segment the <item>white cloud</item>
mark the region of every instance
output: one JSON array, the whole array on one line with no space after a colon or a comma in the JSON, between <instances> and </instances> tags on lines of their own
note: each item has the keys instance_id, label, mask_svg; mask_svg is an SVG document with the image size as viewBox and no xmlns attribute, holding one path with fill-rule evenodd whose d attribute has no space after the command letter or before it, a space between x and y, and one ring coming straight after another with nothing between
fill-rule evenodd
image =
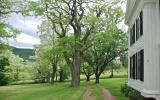
<instances>
[{"instance_id":1,"label":"white cloud","mask_svg":"<svg viewBox=\"0 0 160 100\"><path fill-rule=\"evenodd\" d=\"M33 49L34 47L34 45L32 44L23 43L16 41L12 39L8 39L8 43L12 46L19 48L29 48Z\"/></svg>"},{"instance_id":2,"label":"white cloud","mask_svg":"<svg viewBox=\"0 0 160 100\"><path fill-rule=\"evenodd\" d=\"M16 38L16 41L22 43L26 43L34 45L36 44L40 44L40 40L39 39L26 34L22 33Z\"/></svg>"},{"instance_id":3,"label":"white cloud","mask_svg":"<svg viewBox=\"0 0 160 100\"><path fill-rule=\"evenodd\" d=\"M10 45L17 47L33 48L33 45L40 44L39 35L38 37L37 31L38 31L37 27L40 23L41 25L41 19L38 17L25 17L19 14L18 15L16 14L11 14L9 18L6 20L7 22L8 23L14 27L20 30L22 33L18 36L17 37L15 40L11 39L8 40Z\"/></svg>"},{"instance_id":4,"label":"white cloud","mask_svg":"<svg viewBox=\"0 0 160 100\"><path fill-rule=\"evenodd\" d=\"M38 34L36 32L38 31L37 26L41 23L41 19L38 17L32 17L34 16L30 17L32 16L28 17L25 17L19 14L18 15L16 14L11 14L7 21L8 23L16 28L17 28L23 32L24 33L30 35L34 37L37 37L38 39Z\"/></svg>"},{"instance_id":5,"label":"white cloud","mask_svg":"<svg viewBox=\"0 0 160 100\"><path fill-rule=\"evenodd\" d=\"M40 42L37 32L38 31L37 27L41 22L42 20L38 17L25 17L19 14L18 15L16 14L11 14L9 18L7 20L8 23L21 31L22 31L22 34L19 35L16 39L17 40L9 39L8 41L10 45L17 47L33 48L34 45L39 44L40 44ZM127 28L124 23L124 21L122 22L118 25L119 27L120 28L126 31L127 29ZM122 8L125 13L126 8L126 4L123 4L119 6L123 7Z\"/></svg>"}]
</instances>

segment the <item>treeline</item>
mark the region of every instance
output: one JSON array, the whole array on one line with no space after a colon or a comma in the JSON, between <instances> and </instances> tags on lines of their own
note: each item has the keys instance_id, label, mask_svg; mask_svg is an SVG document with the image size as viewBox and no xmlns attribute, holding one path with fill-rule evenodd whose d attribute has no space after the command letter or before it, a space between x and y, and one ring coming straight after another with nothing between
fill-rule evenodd
<instances>
[{"instance_id":1,"label":"treeline","mask_svg":"<svg viewBox=\"0 0 160 100\"><path fill-rule=\"evenodd\" d=\"M12 50L15 55L20 55L18 56L24 59L25 60L27 60L31 57L29 56L34 56L35 54L34 53L34 49L30 49L22 48L11 47Z\"/></svg>"}]
</instances>

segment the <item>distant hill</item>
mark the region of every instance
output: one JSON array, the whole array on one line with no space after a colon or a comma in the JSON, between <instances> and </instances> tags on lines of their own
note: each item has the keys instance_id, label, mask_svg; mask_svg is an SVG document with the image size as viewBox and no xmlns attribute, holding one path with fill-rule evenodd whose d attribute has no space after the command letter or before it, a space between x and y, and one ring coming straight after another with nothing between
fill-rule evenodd
<instances>
[{"instance_id":1,"label":"distant hill","mask_svg":"<svg viewBox=\"0 0 160 100\"><path fill-rule=\"evenodd\" d=\"M35 54L34 49L32 49L20 48L12 47L12 50L15 55L20 55L18 56L24 59L24 60L28 60L30 56L34 56Z\"/></svg>"}]
</instances>

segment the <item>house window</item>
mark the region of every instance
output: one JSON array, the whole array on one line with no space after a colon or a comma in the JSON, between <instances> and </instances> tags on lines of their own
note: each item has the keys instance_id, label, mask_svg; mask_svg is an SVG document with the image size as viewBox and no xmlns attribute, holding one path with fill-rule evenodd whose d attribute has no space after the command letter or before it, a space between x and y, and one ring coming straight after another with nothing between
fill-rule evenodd
<instances>
[{"instance_id":1,"label":"house window","mask_svg":"<svg viewBox=\"0 0 160 100\"><path fill-rule=\"evenodd\" d=\"M143 12L141 10L140 15L140 35L143 35Z\"/></svg>"},{"instance_id":2,"label":"house window","mask_svg":"<svg viewBox=\"0 0 160 100\"><path fill-rule=\"evenodd\" d=\"M143 33L143 12L141 11L138 17L135 22L135 24L133 24L133 25L130 29L130 46L133 46L131 45L135 43L135 39L138 40L141 35L142 37ZM135 36L136 36L136 37L135 38Z\"/></svg>"},{"instance_id":3,"label":"house window","mask_svg":"<svg viewBox=\"0 0 160 100\"><path fill-rule=\"evenodd\" d=\"M141 50L140 53L140 81L144 81L144 50Z\"/></svg>"},{"instance_id":4,"label":"house window","mask_svg":"<svg viewBox=\"0 0 160 100\"><path fill-rule=\"evenodd\" d=\"M132 76L132 71L133 73L132 68L132 57L130 57L130 79L134 78Z\"/></svg>"},{"instance_id":5,"label":"house window","mask_svg":"<svg viewBox=\"0 0 160 100\"><path fill-rule=\"evenodd\" d=\"M136 39L137 41L140 36L140 19L139 16L136 20Z\"/></svg>"},{"instance_id":6,"label":"house window","mask_svg":"<svg viewBox=\"0 0 160 100\"><path fill-rule=\"evenodd\" d=\"M136 59L135 61L135 55L133 55L133 72L132 75L134 80L136 77L136 73L135 75L136 69L135 71L136 65L135 67L136 64L135 63Z\"/></svg>"},{"instance_id":7,"label":"house window","mask_svg":"<svg viewBox=\"0 0 160 100\"><path fill-rule=\"evenodd\" d=\"M131 45L135 43L135 23L130 30L130 46L133 46Z\"/></svg>"},{"instance_id":8,"label":"house window","mask_svg":"<svg viewBox=\"0 0 160 100\"><path fill-rule=\"evenodd\" d=\"M144 81L144 50L142 50L138 52L137 53L130 57L130 78L133 79L137 80Z\"/></svg>"},{"instance_id":9,"label":"house window","mask_svg":"<svg viewBox=\"0 0 160 100\"><path fill-rule=\"evenodd\" d=\"M141 63L140 53L138 51L137 56L137 80L140 80L140 61Z\"/></svg>"},{"instance_id":10,"label":"house window","mask_svg":"<svg viewBox=\"0 0 160 100\"><path fill-rule=\"evenodd\" d=\"M135 42L135 23L133 26L133 30L132 28L133 32L133 38L132 36L133 40L133 45Z\"/></svg>"},{"instance_id":11,"label":"house window","mask_svg":"<svg viewBox=\"0 0 160 100\"><path fill-rule=\"evenodd\" d=\"M133 36L132 27L130 30L130 47L132 44L132 36L133 38L132 34Z\"/></svg>"},{"instance_id":12,"label":"house window","mask_svg":"<svg viewBox=\"0 0 160 100\"><path fill-rule=\"evenodd\" d=\"M143 12L141 11L137 19L136 20L136 40L138 40L141 35L142 37L143 33Z\"/></svg>"},{"instance_id":13,"label":"house window","mask_svg":"<svg viewBox=\"0 0 160 100\"><path fill-rule=\"evenodd\" d=\"M137 81L138 77L138 62L137 57L138 59L138 53L136 53L135 58L136 62L135 60L135 78Z\"/></svg>"},{"instance_id":14,"label":"house window","mask_svg":"<svg viewBox=\"0 0 160 100\"><path fill-rule=\"evenodd\" d=\"M136 66L135 62L136 64L135 59L135 55L134 55L130 57L130 77L131 79L135 79L135 64Z\"/></svg>"}]
</instances>

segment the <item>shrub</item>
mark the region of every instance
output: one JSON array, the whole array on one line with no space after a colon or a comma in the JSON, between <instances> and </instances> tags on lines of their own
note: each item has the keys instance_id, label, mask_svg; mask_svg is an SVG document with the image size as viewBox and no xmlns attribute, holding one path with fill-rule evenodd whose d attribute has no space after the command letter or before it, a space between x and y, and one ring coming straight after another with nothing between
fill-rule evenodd
<instances>
[{"instance_id":1,"label":"shrub","mask_svg":"<svg viewBox=\"0 0 160 100\"><path fill-rule=\"evenodd\" d=\"M130 87L125 83L125 84L121 86L121 92L127 97L131 100L140 100L141 96L139 92Z\"/></svg>"},{"instance_id":2,"label":"shrub","mask_svg":"<svg viewBox=\"0 0 160 100\"><path fill-rule=\"evenodd\" d=\"M125 82L125 84L121 86L121 91L127 98L128 96L128 95L131 90L131 89Z\"/></svg>"},{"instance_id":3,"label":"shrub","mask_svg":"<svg viewBox=\"0 0 160 100\"><path fill-rule=\"evenodd\" d=\"M8 79L4 73L0 72L0 86L8 84Z\"/></svg>"},{"instance_id":4,"label":"shrub","mask_svg":"<svg viewBox=\"0 0 160 100\"><path fill-rule=\"evenodd\" d=\"M141 96L139 92L133 89L132 88L130 92L129 90L128 96L130 100L140 100Z\"/></svg>"},{"instance_id":5,"label":"shrub","mask_svg":"<svg viewBox=\"0 0 160 100\"><path fill-rule=\"evenodd\" d=\"M2 56L0 56L0 86L3 85L9 84L8 83L8 78L5 73L6 71L6 70L5 66L9 65L9 61L8 58L6 58Z\"/></svg>"}]
</instances>

